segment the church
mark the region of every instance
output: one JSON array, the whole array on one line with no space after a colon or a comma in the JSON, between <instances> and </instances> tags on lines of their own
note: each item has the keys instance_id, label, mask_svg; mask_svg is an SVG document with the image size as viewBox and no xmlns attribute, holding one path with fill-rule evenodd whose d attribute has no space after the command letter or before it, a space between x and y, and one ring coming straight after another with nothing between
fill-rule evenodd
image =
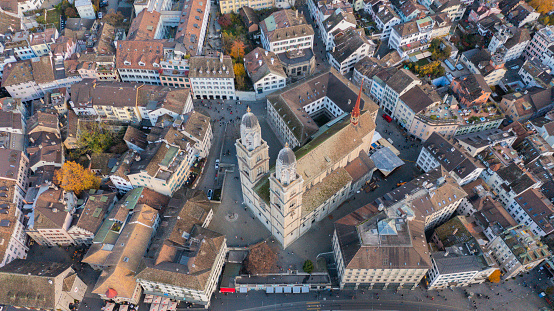
<instances>
[{"instance_id":1,"label":"church","mask_svg":"<svg viewBox=\"0 0 554 311\"><path fill-rule=\"evenodd\" d=\"M244 203L267 228L285 249L309 230L314 223L320 221L361 188L372 176L375 166L368 155L375 130L375 123L378 107L372 100L334 69L334 67L312 76L268 96L267 103L268 122L280 140L284 143L284 147L278 154L275 167L269 168L269 146L262 138L260 125L256 116L249 110L242 118L240 128L240 138L235 142Z\"/></svg>"}]
</instances>

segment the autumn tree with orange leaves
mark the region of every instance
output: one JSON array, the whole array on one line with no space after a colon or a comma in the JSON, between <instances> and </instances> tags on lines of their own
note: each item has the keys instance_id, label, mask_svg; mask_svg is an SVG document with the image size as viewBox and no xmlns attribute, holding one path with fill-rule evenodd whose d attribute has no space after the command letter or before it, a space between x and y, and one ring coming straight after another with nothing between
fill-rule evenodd
<instances>
[{"instance_id":1,"label":"autumn tree with orange leaves","mask_svg":"<svg viewBox=\"0 0 554 311\"><path fill-rule=\"evenodd\" d=\"M62 166L62 167L55 172L55 183L65 190L74 192L77 195L81 193L82 191L90 189L98 189L100 182L100 178L94 175L92 171L75 162L71 161L66 161Z\"/></svg>"},{"instance_id":2,"label":"autumn tree with orange leaves","mask_svg":"<svg viewBox=\"0 0 554 311\"><path fill-rule=\"evenodd\" d=\"M239 60L243 58L245 53L245 45L242 41L238 40L234 41L231 47L231 50L230 54L234 59Z\"/></svg>"}]
</instances>

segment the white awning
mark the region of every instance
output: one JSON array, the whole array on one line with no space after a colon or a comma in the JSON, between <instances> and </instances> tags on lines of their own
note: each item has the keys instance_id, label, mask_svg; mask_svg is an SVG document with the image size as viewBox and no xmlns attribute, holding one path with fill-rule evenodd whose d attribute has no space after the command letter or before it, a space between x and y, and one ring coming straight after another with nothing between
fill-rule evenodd
<instances>
[{"instance_id":1,"label":"white awning","mask_svg":"<svg viewBox=\"0 0 554 311\"><path fill-rule=\"evenodd\" d=\"M277 286L276 288L275 286L275 293L283 293L283 287L281 287Z\"/></svg>"},{"instance_id":2,"label":"white awning","mask_svg":"<svg viewBox=\"0 0 554 311\"><path fill-rule=\"evenodd\" d=\"M247 293L248 290L247 287L240 287L239 289L239 293Z\"/></svg>"},{"instance_id":3,"label":"white awning","mask_svg":"<svg viewBox=\"0 0 554 311\"><path fill-rule=\"evenodd\" d=\"M292 288L287 286L288 287L284 287L284 293L292 293Z\"/></svg>"},{"instance_id":4,"label":"white awning","mask_svg":"<svg viewBox=\"0 0 554 311\"><path fill-rule=\"evenodd\" d=\"M274 287L269 286L267 287L266 288L266 293L274 293Z\"/></svg>"},{"instance_id":5,"label":"white awning","mask_svg":"<svg viewBox=\"0 0 554 311\"><path fill-rule=\"evenodd\" d=\"M302 286L302 293L308 293L309 291L309 286Z\"/></svg>"},{"instance_id":6,"label":"white awning","mask_svg":"<svg viewBox=\"0 0 554 311\"><path fill-rule=\"evenodd\" d=\"M301 293L301 287L296 286L294 287L293 288L293 293Z\"/></svg>"}]
</instances>

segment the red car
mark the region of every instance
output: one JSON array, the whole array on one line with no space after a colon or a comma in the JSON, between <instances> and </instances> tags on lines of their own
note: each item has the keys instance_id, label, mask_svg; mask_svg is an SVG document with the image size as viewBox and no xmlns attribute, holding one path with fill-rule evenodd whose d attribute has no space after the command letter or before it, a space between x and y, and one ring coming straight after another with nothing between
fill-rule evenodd
<instances>
[{"instance_id":1,"label":"red car","mask_svg":"<svg viewBox=\"0 0 554 311\"><path fill-rule=\"evenodd\" d=\"M389 124L392 120L392 118L386 114L383 114L382 116Z\"/></svg>"}]
</instances>

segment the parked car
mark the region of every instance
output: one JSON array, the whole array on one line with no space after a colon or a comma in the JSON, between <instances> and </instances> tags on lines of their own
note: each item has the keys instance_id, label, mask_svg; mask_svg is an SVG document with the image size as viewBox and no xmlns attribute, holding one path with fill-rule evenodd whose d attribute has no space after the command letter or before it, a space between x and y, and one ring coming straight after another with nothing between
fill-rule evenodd
<instances>
[{"instance_id":1,"label":"parked car","mask_svg":"<svg viewBox=\"0 0 554 311\"><path fill-rule=\"evenodd\" d=\"M207 193L207 196L210 201L213 197L213 190L211 189L209 189Z\"/></svg>"},{"instance_id":2,"label":"parked car","mask_svg":"<svg viewBox=\"0 0 554 311\"><path fill-rule=\"evenodd\" d=\"M215 169L218 170L219 168L220 160L218 159L216 159L215 164Z\"/></svg>"},{"instance_id":3,"label":"parked car","mask_svg":"<svg viewBox=\"0 0 554 311\"><path fill-rule=\"evenodd\" d=\"M392 122L392 118L386 114L383 114L382 116L388 123Z\"/></svg>"}]
</instances>

